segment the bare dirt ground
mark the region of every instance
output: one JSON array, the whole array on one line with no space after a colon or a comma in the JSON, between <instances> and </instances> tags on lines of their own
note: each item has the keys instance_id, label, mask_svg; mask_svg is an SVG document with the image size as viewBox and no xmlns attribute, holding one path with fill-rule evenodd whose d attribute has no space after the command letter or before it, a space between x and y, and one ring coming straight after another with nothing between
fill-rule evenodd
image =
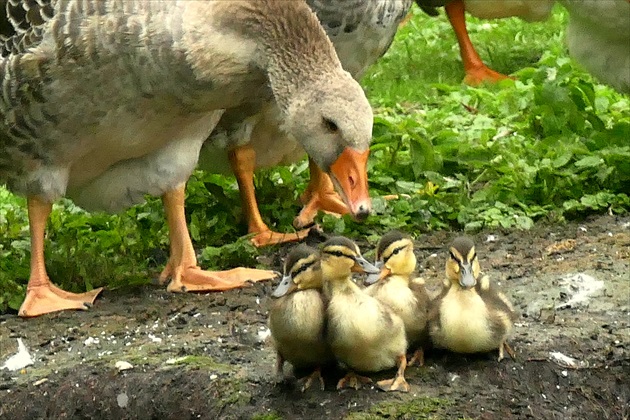
<instances>
[{"instance_id":1,"label":"bare dirt ground","mask_svg":"<svg viewBox=\"0 0 630 420\"><path fill-rule=\"evenodd\" d=\"M328 372L325 392L314 387L302 394L293 380L276 385L274 375L275 355L265 335L268 297L275 283L269 282L241 290L205 295L175 295L156 286L104 292L90 311L61 313L23 321L12 314L0 316L0 365L17 350L17 337L22 338L35 360L33 365L15 373L0 369L0 419L66 418L159 419L215 418L228 419L408 419L435 418L630 419L630 217L601 216L579 223L539 227L529 232L484 231L475 236L483 270L502 286L521 314L511 341L519 359L496 362L496 355L465 356L439 352L428 354L425 367L410 367L406 374L412 389L409 394L385 393L373 388L337 391L334 385L342 372ZM445 246L456 233L438 232L420 237L417 246L420 273L435 290L442 278ZM268 265L278 270L289 246L266 255ZM574 358L572 367L551 356L552 351ZM120 360L130 363L134 368L120 372L115 366ZM393 375L387 371L375 379Z\"/></svg>"}]
</instances>

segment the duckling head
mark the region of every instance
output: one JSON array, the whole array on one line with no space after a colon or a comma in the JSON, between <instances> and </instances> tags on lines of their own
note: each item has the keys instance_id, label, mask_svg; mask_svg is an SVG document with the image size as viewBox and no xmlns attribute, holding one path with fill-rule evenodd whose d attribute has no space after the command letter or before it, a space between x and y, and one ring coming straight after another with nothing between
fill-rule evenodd
<instances>
[{"instance_id":1,"label":"duckling head","mask_svg":"<svg viewBox=\"0 0 630 420\"><path fill-rule=\"evenodd\" d=\"M455 239L449 248L449 257L446 263L446 275L451 282L459 284L459 286L465 289L474 287L480 274L480 268L474 244L470 238L462 236Z\"/></svg>"},{"instance_id":2,"label":"duckling head","mask_svg":"<svg viewBox=\"0 0 630 420\"><path fill-rule=\"evenodd\" d=\"M354 242L344 237L333 237L324 243L321 252L321 268L323 277L330 280L345 280L354 272L373 274L378 273L379 269L370 263L362 256L358 247Z\"/></svg>"},{"instance_id":3,"label":"duckling head","mask_svg":"<svg viewBox=\"0 0 630 420\"><path fill-rule=\"evenodd\" d=\"M277 298L296 291L314 288L320 288L322 285L322 280L321 271L319 263L319 256L317 250L304 244L300 244L293 249L288 255L284 263L283 278L272 294L272 296Z\"/></svg>"},{"instance_id":4,"label":"duckling head","mask_svg":"<svg viewBox=\"0 0 630 420\"><path fill-rule=\"evenodd\" d=\"M415 269L417 261L413 251L414 246L413 242L410 238L399 231L391 231L383 236L378 243L376 253L376 266L380 268L380 273L376 276L370 276L365 280L368 285L392 275L409 276Z\"/></svg>"}]
</instances>

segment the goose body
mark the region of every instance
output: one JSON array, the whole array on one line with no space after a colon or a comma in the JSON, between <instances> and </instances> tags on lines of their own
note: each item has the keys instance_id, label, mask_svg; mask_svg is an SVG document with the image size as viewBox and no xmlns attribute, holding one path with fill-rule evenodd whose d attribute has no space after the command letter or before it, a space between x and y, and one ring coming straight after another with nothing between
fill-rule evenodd
<instances>
[{"instance_id":1,"label":"goose body","mask_svg":"<svg viewBox=\"0 0 630 420\"><path fill-rule=\"evenodd\" d=\"M562 0L561 2L567 9L569 13L569 23L567 29L567 42L570 54L591 73L603 82L608 84L622 93L630 94L630 0Z\"/></svg>"},{"instance_id":2,"label":"goose body","mask_svg":"<svg viewBox=\"0 0 630 420\"><path fill-rule=\"evenodd\" d=\"M90 210L116 210L143 200L144 193L162 195L171 234L171 258L160 279L172 278L169 290L224 290L244 284L247 279L271 278L269 272L250 270L211 274L199 269L185 224L183 208L184 184L196 164L200 148L226 110L260 106L272 97L280 112L283 132L302 138L302 145L325 171L330 171L339 158L352 167L355 147L366 149L371 138L372 112L360 87L341 67L333 47L314 14L305 3L276 0L225 1L153 0L13 0L3 3L0 72L3 94L0 98L0 182L28 198L34 258L26 307L31 307L31 296L54 304L34 310L21 309L23 315L84 306L84 302L52 288L43 263L43 233L52 202L65 195ZM335 120L337 131L330 131L324 121ZM365 178L365 167L354 172Z\"/></svg>"}]
</instances>

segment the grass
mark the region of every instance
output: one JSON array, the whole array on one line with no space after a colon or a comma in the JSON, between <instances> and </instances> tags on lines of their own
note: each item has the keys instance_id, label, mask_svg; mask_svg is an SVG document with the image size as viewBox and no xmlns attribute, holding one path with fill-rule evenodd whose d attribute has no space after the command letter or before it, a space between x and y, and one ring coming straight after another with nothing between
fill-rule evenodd
<instances>
[{"instance_id":1,"label":"grass","mask_svg":"<svg viewBox=\"0 0 630 420\"><path fill-rule=\"evenodd\" d=\"M391 49L361 81L375 110L374 137L369 169L375 212L364 224L323 215L322 224L327 231L375 240L385 230L397 227L414 233L434 229L529 228L539 220L561 222L567 218L579 218L592 213L625 213L630 207L630 99L598 84L568 57L563 40L567 14L558 6L549 22L531 24L515 19L495 21L468 20L470 35L486 63L495 70L514 75L518 81L505 81L498 85L474 88L462 85L463 73L455 38L445 17L428 18L416 10L414 18L400 30ZM164 265L169 245L160 199L152 199L119 215L89 214L66 201L55 204L47 235L47 266L52 279L67 290L79 291L106 284L110 287L148 282ZM196 172L187 185L187 208L190 230L204 268L226 268L242 264L255 266L258 252L243 237L247 228L242 224L238 192L234 178ZM0 188L0 311L19 308L28 278L29 240L25 200ZM299 209L298 197L308 179L307 163L303 162L291 167L279 167L261 174L255 179L262 214L273 229L288 230ZM407 199L388 202L378 198L381 194L407 194Z\"/></svg>"}]
</instances>

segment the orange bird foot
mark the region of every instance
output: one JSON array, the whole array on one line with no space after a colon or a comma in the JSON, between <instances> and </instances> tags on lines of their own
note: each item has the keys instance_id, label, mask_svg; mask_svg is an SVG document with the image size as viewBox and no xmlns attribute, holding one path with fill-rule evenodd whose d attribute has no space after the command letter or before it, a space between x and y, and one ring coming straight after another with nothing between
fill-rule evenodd
<instances>
[{"instance_id":1,"label":"orange bird foot","mask_svg":"<svg viewBox=\"0 0 630 420\"><path fill-rule=\"evenodd\" d=\"M359 390L361 387L363 385L372 383L372 381L369 377L361 376L353 372L349 372L346 376L339 380L337 384L337 390L350 387L356 389L354 390Z\"/></svg>"},{"instance_id":2,"label":"orange bird foot","mask_svg":"<svg viewBox=\"0 0 630 420\"><path fill-rule=\"evenodd\" d=\"M407 366L411 366L415 363L417 362L420 367L424 366L424 352L422 348L420 348L414 352L410 360L408 361Z\"/></svg>"},{"instance_id":3,"label":"orange bird foot","mask_svg":"<svg viewBox=\"0 0 630 420\"><path fill-rule=\"evenodd\" d=\"M224 291L249 286L253 282L275 279L278 275L275 271L253 269L240 267L224 271L207 271L195 266L183 267L179 266L174 269L168 264L160 276L160 283L165 283L169 277L171 280L167 287L168 292L197 292Z\"/></svg>"},{"instance_id":4,"label":"orange bird foot","mask_svg":"<svg viewBox=\"0 0 630 420\"><path fill-rule=\"evenodd\" d=\"M503 342L499 347L499 354L498 361L501 362L504 358L504 352L508 353L511 359L515 361L516 359L516 354L515 352L507 342Z\"/></svg>"},{"instance_id":5,"label":"orange bird foot","mask_svg":"<svg viewBox=\"0 0 630 420\"><path fill-rule=\"evenodd\" d=\"M470 86L478 86L484 83L496 83L502 80L509 79L514 79L513 77L507 76L491 69L485 66L480 67L476 67L472 69L466 70L466 75L464 79L464 83Z\"/></svg>"},{"instance_id":6,"label":"orange bird foot","mask_svg":"<svg viewBox=\"0 0 630 420\"><path fill-rule=\"evenodd\" d=\"M94 301L103 288L94 289L88 292L77 294L64 291L53 284L49 280L45 283L37 286L32 286L27 289L26 297L20 308L18 313L20 317L34 317L49 313L66 310L87 310L93 305Z\"/></svg>"},{"instance_id":7,"label":"orange bird foot","mask_svg":"<svg viewBox=\"0 0 630 420\"><path fill-rule=\"evenodd\" d=\"M388 392L392 391L409 392L410 388L409 384L407 382L403 376L399 376L397 375L394 379L384 380L377 382L378 387L382 390Z\"/></svg>"},{"instance_id":8,"label":"orange bird foot","mask_svg":"<svg viewBox=\"0 0 630 420\"><path fill-rule=\"evenodd\" d=\"M311 374L306 377L301 379L301 381L303 380L304 382L301 391L304 392L308 389L309 389L313 382L313 381L318 380L320 385L320 388L323 392L325 389L325 383L323 378L321 374L321 370L318 368Z\"/></svg>"},{"instance_id":9,"label":"orange bird foot","mask_svg":"<svg viewBox=\"0 0 630 420\"><path fill-rule=\"evenodd\" d=\"M309 234L310 229L304 229L297 232L291 233L281 233L272 231L268 229L269 230L265 230L257 232L250 238L251 242L257 247L261 247L299 241L305 238Z\"/></svg>"},{"instance_id":10,"label":"orange bird foot","mask_svg":"<svg viewBox=\"0 0 630 420\"><path fill-rule=\"evenodd\" d=\"M301 229L314 223L315 218L320 210L339 217L350 212L349 209L338 193L334 191L331 184L330 188L320 189L313 191L306 191L300 199L306 204L294 220L293 225L296 229Z\"/></svg>"}]
</instances>

